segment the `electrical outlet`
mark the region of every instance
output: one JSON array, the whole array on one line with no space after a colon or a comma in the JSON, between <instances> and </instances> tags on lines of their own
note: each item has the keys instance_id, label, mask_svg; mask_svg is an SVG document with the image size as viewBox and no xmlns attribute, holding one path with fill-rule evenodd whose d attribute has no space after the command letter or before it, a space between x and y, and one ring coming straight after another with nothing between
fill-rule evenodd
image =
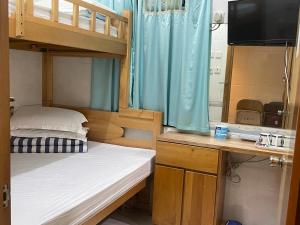
<instances>
[{"instance_id":1,"label":"electrical outlet","mask_svg":"<svg viewBox=\"0 0 300 225\"><path fill-rule=\"evenodd\" d=\"M221 11L217 12L215 12L214 15L213 19L214 23L221 24L225 23L224 22L225 13Z\"/></svg>"}]
</instances>

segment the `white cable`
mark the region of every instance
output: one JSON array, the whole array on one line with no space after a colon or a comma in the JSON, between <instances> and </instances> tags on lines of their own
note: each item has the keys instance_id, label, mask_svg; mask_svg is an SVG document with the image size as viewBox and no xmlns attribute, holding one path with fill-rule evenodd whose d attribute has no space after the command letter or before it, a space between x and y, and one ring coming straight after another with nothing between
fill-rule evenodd
<instances>
[{"instance_id":1,"label":"white cable","mask_svg":"<svg viewBox=\"0 0 300 225\"><path fill-rule=\"evenodd\" d=\"M285 75L286 89L286 93L287 97L288 105L290 104L290 100L289 89L290 88L289 84L288 69L288 43L286 43L285 59L285 70L284 68Z\"/></svg>"}]
</instances>

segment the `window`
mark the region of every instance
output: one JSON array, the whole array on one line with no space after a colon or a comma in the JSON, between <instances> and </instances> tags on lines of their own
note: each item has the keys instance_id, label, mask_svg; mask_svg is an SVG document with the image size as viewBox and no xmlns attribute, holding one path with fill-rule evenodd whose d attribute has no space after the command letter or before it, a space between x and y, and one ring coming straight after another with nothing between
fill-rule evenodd
<instances>
[{"instance_id":1,"label":"window","mask_svg":"<svg viewBox=\"0 0 300 225\"><path fill-rule=\"evenodd\" d=\"M162 11L179 10L184 10L185 8L185 0L147 0L145 2L145 11L149 12Z\"/></svg>"}]
</instances>

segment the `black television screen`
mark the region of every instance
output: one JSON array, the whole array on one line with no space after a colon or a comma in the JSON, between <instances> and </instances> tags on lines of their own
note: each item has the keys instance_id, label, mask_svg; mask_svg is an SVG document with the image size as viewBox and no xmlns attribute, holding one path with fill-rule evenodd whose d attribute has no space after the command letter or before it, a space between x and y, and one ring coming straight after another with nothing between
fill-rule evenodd
<instances>
[{"instance_id":1,"label":"black television screen","mask_svg":"<svg viewBox=\"0 0 300 225\"><path fill-rule=\"evenodd\" d=\"M240 0L236 1L230 1L228 11L228 45L285 45L286 43L289 45L295 45L297 32L298 16L300 0Z\"/></svg>"}]
</instances>

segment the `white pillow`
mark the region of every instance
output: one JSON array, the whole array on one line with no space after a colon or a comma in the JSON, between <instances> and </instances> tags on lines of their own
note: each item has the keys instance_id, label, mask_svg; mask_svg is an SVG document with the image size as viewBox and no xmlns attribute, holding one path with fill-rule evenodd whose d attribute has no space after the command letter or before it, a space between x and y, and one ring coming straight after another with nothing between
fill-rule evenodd
<instances>
[{"instance_id":1,"label":"white pillow","mask_svg":"<svg viewBox=\"0 0 300 225\"><path fill-rule=\"evenodd\" d=\"M18 109L12 117L11 120L11 130L24 129L41 129L46 130L67 131L81 134L85 134L82 129L82 123L87 122L87 120L84 115L76 111L65 109L52 107L32 106L25 106Z\"/></svg>"},{"instance_id":2,"label":"white pillow","mask_svg":"<svg viewBox=\"0 0 300 225\"><path fill-rule=\"evenodd\" d=\"M81 134L72 132L60 131L50 130L30 129L26 129L12 130L11 132L11 136L17 137L34 138L40 137L45 138L51 138L49 137L56 138L62 138L71 139L80 140L84 142L87 142L86 134L87 134L88 130L87 128L82 128L82 133L86 133L84 134Z\"/></svg>"}]
</instances>

